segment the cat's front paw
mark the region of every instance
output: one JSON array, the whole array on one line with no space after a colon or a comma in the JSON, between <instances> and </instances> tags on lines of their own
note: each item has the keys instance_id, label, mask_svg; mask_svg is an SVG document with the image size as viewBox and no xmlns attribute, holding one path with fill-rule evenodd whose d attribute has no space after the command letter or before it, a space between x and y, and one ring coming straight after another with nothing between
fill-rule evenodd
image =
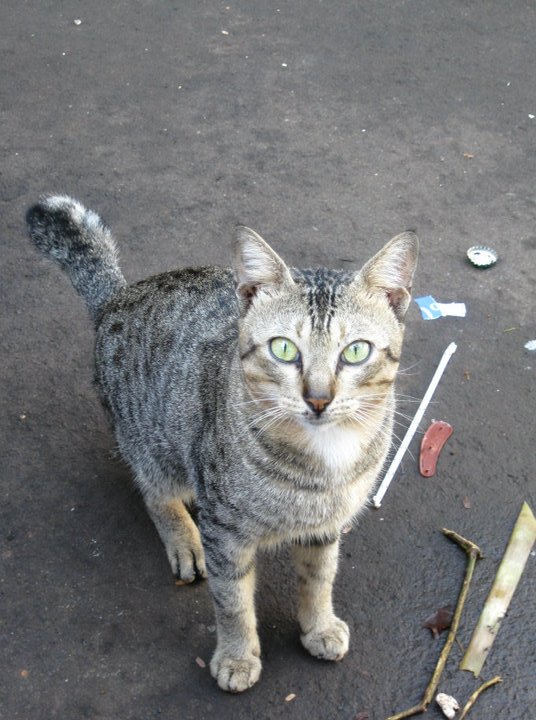
<instances>
[{"instance_id":1,"label":"cat's front paw","mask_svg":"<svg viewBox=\"0 0 536 720\"><path fill-rule=\"evenodd\" d=\"M337 661L341 660L347 653L349 646L349 638L350 634L349 629L346 623L338 618L333 617L332 621L327 625L320 628L314 628L308 632L301 635L301 640L302 644L309 652L313 656L324 660Z\"/></svg>"},{"instance_id":2,"label":"cat's front paw","mask_svg":"<svg viewBox=\"0 0 536 720\"><path fill-rule=\"evenodd\" d=\"M235 693L242 692L253 686L259 679L262 667L259 657L252 653L240 658L235 658L227 656L222 652L217 649L210 664L211 673L222 690Z\"/></svg>"},{"instance_id":3,"label":"cat's front paw","mask_svg":"<svg viewBox=\"0 0 536 720\"><path fill-rule=\"evenodd\" d=\"M198 532L187 536L185 532L170 535L166 543L166 551L175 579L175 584L179 586L192 583L196 578L205 579L208 577L205 561L204 552Z\"/></svg>"},{"instance_id":4,"label":"cat's front paw","mask_svg":"<svg viewBox=\"0 0 536 720\"><path fill-rule=\"evenodd\" d=\"M193 521L188 518L188 522L176 523L169 528L165 527L159 530L165 546L166 552L175 580L176 585L180 586L192 583L197 578L206 579L208 575L206 567L205 556L199 531Z\"/></svg>"}]
</instances>

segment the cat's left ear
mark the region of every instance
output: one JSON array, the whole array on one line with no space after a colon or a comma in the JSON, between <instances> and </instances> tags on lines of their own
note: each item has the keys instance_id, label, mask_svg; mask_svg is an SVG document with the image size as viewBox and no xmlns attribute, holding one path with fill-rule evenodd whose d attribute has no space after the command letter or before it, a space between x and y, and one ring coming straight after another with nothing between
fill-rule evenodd
<instances>
[{"instance_id":1,"label":"cat's left ear","mask_svg":"<svg viewBox=\"0 0 536 720\"><path fill-rule=\"evenodd\" d=\"M235 245L234 266L236 285L236 292L239 298L248 306L253 298L260 292L270 293L278 290L285 284L294 284L289 270L284 262L256 232L244 226L238 226Z\"/></svg>"},{"instance_id":2,"label":"cat's left ear","mask_svg":"<svg viewBox=\"0 0 536 720\"><path fill-rule=\"evenodd\" d=\"M419 242L415 233L408 231L396 236L383 247L361 270L360 275L368 289L375 294L380 293L384 294L398 319L402 321L410 302L413 277L417 262Z\"/></svg>"}]
</instances>

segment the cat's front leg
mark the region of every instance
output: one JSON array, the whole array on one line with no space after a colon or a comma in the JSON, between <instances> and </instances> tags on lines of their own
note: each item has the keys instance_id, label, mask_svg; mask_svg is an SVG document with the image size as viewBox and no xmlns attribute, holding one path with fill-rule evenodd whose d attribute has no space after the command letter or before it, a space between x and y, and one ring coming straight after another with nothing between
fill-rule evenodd
<instances>
[{"instance_id":1,"label":"cat's front leg","mask_svg":"<svg viewBox=\"0 0 536 720\"><path fill-rule=\"evenodd\" d=\"M177 584L181 585L193 582L196 577L206 578L207 574L203 549L199 531L183 501L178 498L153 495L146 497L146 506L163 542Z\"/></svg>"},{"instance_id":2,"label":"cat's front leg","mask_svg":"<svg viewBox=\"0 0 536 720\"><path fill-rule=\"evenodd\" d=\"M349 643L349 630L347 624L335 615L332 602L332 589L337 569L339 539L327 544L299 544L292 547L298 576L298 618L302 633L301 638L302 645L314 656L326 660L341 660L348 651Z\"/></svg>"},{"instance_id":3,"label":"cat's front leg","mask_svg":"<svg viewBox=\"0 0 536 720\"><path fill-rule=\"evenodd\" d=\"M217 624L217 646L210 664L211 673L223 690L234 692L242 692L257 682L261 674L260 645L256 627L256 620L254 604L255 580L255 547L245 549L218 535L212 527L202 533L209 575L209 583L213 598Z\"/></svg>"}]
</instances>

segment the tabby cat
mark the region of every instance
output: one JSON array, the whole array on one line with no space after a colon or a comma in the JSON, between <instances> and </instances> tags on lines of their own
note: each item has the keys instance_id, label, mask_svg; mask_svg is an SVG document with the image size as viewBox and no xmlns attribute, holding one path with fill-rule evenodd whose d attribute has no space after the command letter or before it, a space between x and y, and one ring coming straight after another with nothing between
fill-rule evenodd
<instances>
[{"instance_id":1,"label":"tabby cat","mask_svg":"<svg viewBox=\"0 0 536 720\"><path fill-rule=\"evenodd\" d=\"M210 267L171 271L128 286L121 272L112 235L99 216L65 195L43 199L27 212L28 231L35 245L64 269L85 301L96 328L96 387L110 416L122 456L129 463L179 583L208 577L217 619L217 646L209 667L222 690L237 692L250 688L260 677L261 663L254 605L256 551L260 549L290 543L298 577L298 615L302 644L314 657L339 661L348 651L349 628L333 611L332 597L341 528L365 506L390 446L394 407L394 387L419 242L411 231L396 236L358 272L290 269L259 235L244 226L238 230L233 270ZM195 499L199 528L188 509Z\"/></svg>"}]
</instances>

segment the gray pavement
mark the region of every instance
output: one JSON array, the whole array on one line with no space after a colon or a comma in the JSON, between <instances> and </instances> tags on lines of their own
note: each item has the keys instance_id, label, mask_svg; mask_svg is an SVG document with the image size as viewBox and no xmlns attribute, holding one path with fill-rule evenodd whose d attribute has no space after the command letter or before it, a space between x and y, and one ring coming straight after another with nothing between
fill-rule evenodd
<instances>
[{"instance_id":1,"label":"gray pavement","mask_svg":"<svg viewBox=\"0 0 536 720\"><path fill-rule=\"evenodd\" d=\"M455 601L464 571L465 556L439 533L445 525L481 544L486 556L478 566L458 637L467 644L523 500L536 507L535 414L536 354L523 346L535 337L536 6L528 1L386 0L115 1L3 0L0 9L1 226L1 298L0 715L7 720L181 718L351 720L365 709L376 720L419 701L444 639L435 641L421 623L434 610ZM196 658L208 663L215 641L211 602L206 584L176 589L157 535L114 449L114 440L92 389L92 327L65 276L35 254L26 237L23 218L26 207L42 193L67 192L102 214L117 236L125 275L131 280L182 265L227 264L234 225L239 221L255 228L292 264L356 267L392 235L415 227L423 244L414 294L467 303L468 317L424 321L414 303L409 315L399 392L420 399L445 347L453 340L459 345L421 426L442 418L455 427L432 480L417 473L418 435L379 511L370 509L344 541L336 594L337 609L352 629L352 647L342 664L315 662L301 649L294 614L294 582L286 551L262 559L257 599L264 664L260 684L240 697L223 694ZM536 568L533 554L484 670L485 679L500 673L505 681L482 696L469 717L473 720L532 720L536 715ZM461 653L456 646L440 688L464 701L479 682L457 669ZM465 262L465 250L472 244L492 245L501 255L496 267L480 272ZM416 404L401 403L400 411L412 416ZM432 706L428 718L442 717Z\"/></svg>"}]
</instances>

